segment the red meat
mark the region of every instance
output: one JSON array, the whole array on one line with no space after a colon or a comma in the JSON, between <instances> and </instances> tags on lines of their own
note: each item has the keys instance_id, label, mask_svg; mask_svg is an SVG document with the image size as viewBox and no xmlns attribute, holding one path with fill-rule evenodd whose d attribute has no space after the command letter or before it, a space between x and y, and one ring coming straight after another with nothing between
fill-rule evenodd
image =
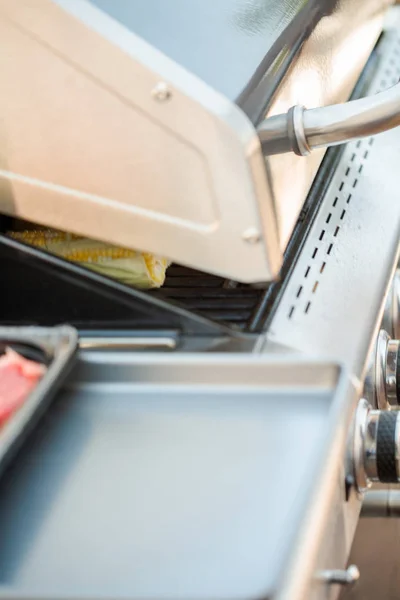
<instances>
[{"instance_id":1,"label":"red meat","mask_svg":"<svg viewBox=\"0 0 400 600\"><path fill-rule=\"evenodd\" d=\"M26 359L12 350L8 348L5 353L0 358L0 426L17 410L20 408L30 393L35 387L40 379L44 374L46 369L43 365Z\"/></svg>"}]
</instances>

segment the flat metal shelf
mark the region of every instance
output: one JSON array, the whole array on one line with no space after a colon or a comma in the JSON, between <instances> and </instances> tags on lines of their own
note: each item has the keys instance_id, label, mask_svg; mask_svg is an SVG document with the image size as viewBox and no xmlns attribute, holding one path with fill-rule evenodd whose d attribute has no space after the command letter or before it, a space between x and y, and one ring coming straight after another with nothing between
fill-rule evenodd
<instances>
[{"instance_id":1,"label":"flat metal shelf","mask_svg":"<svg viewBox=\"0 0 400 600\"><path fill-rule=\"evenodd\" d=\"M344 445L337 424L348 401L348 380L334 364L254 355L140 355L129 353L88 353L82 354L71 380L20 453L16 464L3 476L0 497L0 598L58 600L90 598L161 599L272 598L288 573L294 550L319 536L316 502L321 481L332 450ZM307 521L307 532L299 531Z\"/></svg>"}]
</instances>

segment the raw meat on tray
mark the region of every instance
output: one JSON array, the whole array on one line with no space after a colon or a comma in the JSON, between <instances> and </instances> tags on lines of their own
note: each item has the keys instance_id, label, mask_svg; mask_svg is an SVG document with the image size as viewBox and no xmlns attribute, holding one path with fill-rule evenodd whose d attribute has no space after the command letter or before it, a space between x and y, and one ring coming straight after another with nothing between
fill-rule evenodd
<instances>
[{"instance_id":1,"label":"raw meat on tray","mask_svg":"<svg viewBox=\"0 0 400 600\"><path fill-rule=\"evenodd\" d=\"M39 363L26 359L16 352L9 348L7 348L5 353L0 356L0 426L4 424L23 404L31 392L45 373L46 367Z\"/></svg>"}]
</instances>

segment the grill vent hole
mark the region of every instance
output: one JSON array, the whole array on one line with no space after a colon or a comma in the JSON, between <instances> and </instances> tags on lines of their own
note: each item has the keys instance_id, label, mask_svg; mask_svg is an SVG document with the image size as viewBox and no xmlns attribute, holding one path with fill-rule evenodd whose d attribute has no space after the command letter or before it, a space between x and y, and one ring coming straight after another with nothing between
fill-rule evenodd
<instances>
[{"instance_id":1,"label":"grill vent hole","mask_svg":"<svg viewBox=\"0 0 400 600\"><path fill-rule=\"evenodd\" d=\"M346 214L350 207L350 202L360 201L359 194L356 195L355 190L364 172L365 162L369 157L375 139L372 137L359 140L351 144L352 150L347 160L341 167L342 174L337 184L337 191L330 209L324 219L324 225L315 235L315 244L310 251L309 259L314 260L321 251L326 259L317 266L313 267L311 263L306 267L303 276L303 281L293 292L292 304L288 310L288 316L291 320L296 313L296 320L310 313L313 303L311 299L322 286L324 279L320 277L329 269L328 263L331 256L335 243L339 243L340 238L339 234L341 227L345 227L346 221ZM399 82L400 72L399 61L392 56L400 56L400 35L397 44L389 60L390 68L386 68L385 75L380 82L377 92L387 88L389 83L393 84ZM297 309L298 302L301 302L300 310ZM314 271L315 275L311 277Z\"/></svg>"}]
</instances>

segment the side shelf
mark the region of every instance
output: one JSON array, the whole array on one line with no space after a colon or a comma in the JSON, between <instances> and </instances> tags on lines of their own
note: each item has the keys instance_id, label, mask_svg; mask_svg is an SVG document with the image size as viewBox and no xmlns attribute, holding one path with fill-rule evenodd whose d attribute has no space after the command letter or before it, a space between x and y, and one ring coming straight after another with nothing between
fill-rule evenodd
<instances>
[{"instance_id":1,"label":"side shelf","mask_svg":"<svg viewBox=\"0 0 400 600\"><path fill-rule=\"evenodd\" d=\"M354 391L339 367L326 363L253 355L156 355L105 353L83 353L69 383L44 419L43 426L21 451L16 462L2 480L0 498L0 598L49 599L56 600L89 598L173 599L272 598L285 583L298 557L298 542L306 548L309 541L319 539L320 489L329 495L325 470L335 447L335 472L341 460L345 431L337 424L349 415ZM308 582L295 582L299 590L310 583L309 574L303 573ZM310 552L310 568L318 558Z\"/></svg>"}]
</instances>

